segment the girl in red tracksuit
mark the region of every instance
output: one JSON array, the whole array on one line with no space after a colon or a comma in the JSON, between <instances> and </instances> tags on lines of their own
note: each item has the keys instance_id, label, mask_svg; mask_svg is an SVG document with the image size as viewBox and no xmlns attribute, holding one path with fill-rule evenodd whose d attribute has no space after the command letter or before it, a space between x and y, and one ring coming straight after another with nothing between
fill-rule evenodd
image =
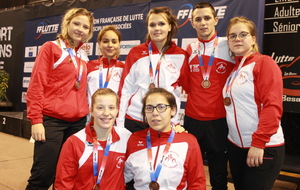
<instances>
[{"instance_id":1,"label":"girl in red tracksuit","mask_svg":"<svg viewBox=\"0 0 300 190\"><path fill-rule=\"evenodd\" d=\"M176 17L172 13L170 9L166 7L157 7L150 10L146 19L148 30L147 42L132 48L127 57L121 80L119 92L120 102L120 106L119 115L117 120L118 126L124 126L132 132L141 130L147 127L142 123L141 110L142 106L141 101L149 88L158 87L164 88L173 93L176 98L178 111L180 108L180 91L178 87L178 80L182 66L186 61L186 52L175 44L172 39L178 29ZM179 123L179 113L177 113L172 120L175 124Z\"/></svg>"},{"instance_id":2,"label":"girl in red tracksuit","mask_svg":"<svg viewBox=\"0 0 300 190\"><path fill-rule=\"evenodd\" d=\"M88 71L88 80L87 78L88 84L87 88L88 96L88 103L91 108L91 96L97 89L102 88L111 88L114 92L118 93L120 81L124 66L124 63L118 60L120 52L120 43L122 39L121 33L116 27L112 25L108 25L103 28L99 33L97 39L98 45L100 50L102 54L97 60L93 60L89 61L87 65ZM87 124L91 120L89 115L87 118Z\"/></svg>"},{"instance_id":3,"label":"girl in red tracksuit","mask_svg":"<svg viewBox=\"0 0 300 190\"><path fill-rule=\"evenodd\" d=\"M92 121L83 129L69 138L67 140L64 144L58 162L55 182L54 187L57 190L91 190L95 188L106 190L125 190L124 173L123 173L127 143L128 139L131 134L127 129L120 127L115 127L114 125L118 110L118 99L116 93L111 89L107 88L98 89L92 96L91 99L92 104L91 111Z\"/></svg>"},{"instance_id":4,"label":"girl in red tracksuit","mask_svg":"<svg viewBox=\"0 0 300 190\"><path fill-rule=\"evenodd\" d=\"M223 89L223 94L226 113L226 117L229 129L228 141L228 154L231 172L234 184L236 190L270 190L278 176L284 160L284 137L280 122L282 114L282 92L283 88L281 71L275 61L270 57L259 53L256 38L255 24L251 21L244 17L235 17L230 20L227 31L227 35L229 47L236 60L236 66L227 80L226 84Z\"/></svg>"},{"instance_id":5,"label":"girl in red tracksuit","mask_svg":"<svg viewBox=\"0 0 300 190\"><path fill-rule=\"evenodd\" d=\"M34 150L34 161L31 171L31 175L28 181L27 190L33 189L46 190L50 187L54 180L56 165L61 146L67 137L84 128L88 112L87 93L86 95L87 80L86 82L87 72L86 65L88 58L85 52L80 47L92 37L93 27L93 18L92 13L83 8L74 8L67 11L63 18L61 32L58 36L57 40L46 42L40 49L33 69L29 86L27 92L27 102L28 118L31 122L32 126L32 137L35 141Z\"/></svg>"},{"instance_id":6,"label":"girl in red tracksuit","mask_svg":"<svg viewBox=\"0 0 300 190\"><path fill-rule=\"evenodd\" d=\"M206 181L203 167L203 163L200 148L196 139L192 134L186 133L175 133L171 123L171 119L177 112L176 100L173 94L162 88L153 88L148 91L142 101L142 112L144 120L149 126L149 128L132 134L128 141L125 166L125 171L124 169L126 183L134 178L134 187L136 190L155 189L159 189L164 190L169 189L206 190Z\"/></svg>"},{"instance_id":7,"label":"girl in red tracksuit","mask_svg":"<svg viewBox=\"0 0 300 190\"><path fill-rule=\"evenodd\" d=\"M97 89L102 88L111 88L114 92L118 93L120 81L124 66L124 63L118 60L120 52L120 44L122 37L120 32L114 25L110 25L104 27L99 33L97 39L98 45L100 50L102 54L97 60L93 60L89 61L87 65L88 71L88 101L91 106L91 96Z\"/></svg>"}]
</instances>

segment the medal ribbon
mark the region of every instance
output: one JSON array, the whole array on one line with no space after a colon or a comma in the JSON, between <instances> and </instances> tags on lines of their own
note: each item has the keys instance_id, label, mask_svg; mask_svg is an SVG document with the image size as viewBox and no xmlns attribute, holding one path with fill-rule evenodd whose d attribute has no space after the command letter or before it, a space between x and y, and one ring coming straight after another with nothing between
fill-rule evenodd
<instances>
[{"instance_id":1,"label":"medal ribbon","mask_svg":"<svg viewBox=\"0 0 300 190\"><path fill-rule=\"evenodd\" d=\"M239 65L237 70L233 71L232 72L228 79L228 80L226 84L226 88L225 93L226 91L225 95L226 93L225 97L229 97L230 92L231 90L231 86L232 88L233 83L237 76L245 61L253 52L251 51L252 52L248 52L242 59Z\"/></svg>"},{"instance_id":2,"label":"medal ribbon","mask_svg":"<svg viewBox=\"0 0 300 190\"><path fill-rule=\"evenodd\" d=\"M152 151L151 147L152 147L151 143L150 130L148 130L146 139L147 143L147 148L148 160L150 167L151 172L150 173L150 178L152 182L156 182L158 178L162 167L162 163L164 159L170 148L170 147L175 135L175 131L172 129L171 133L169 137L165 147L163 153L162 157L158 165L157 166L156 170L154 172L154 167L152 161Z\"/></svg>"},{"instance_id":3,"label":"medal ribbon","mask_svg":"<svg viewBox=\"0 0 300 190\"><path fill-rule=\"evenodd\" d=\"M152 57L152 42L150 42L148 46L148 49L150 61L149 68L150 80L150 84L153 83L154 85L154 81L156 77L160 70L161 60L163 56L162 57L162 53L160 53L160 58L158 62L156 67L155 74L153 74L153 68L151 59ZM162 50L163 53L164 49L164 47ZM159 83L159 81L157 82ZM159 86L159 84L157 85Z\"/></svg>"},{"instance_id":4,"label":"medal ribbon","mask_svg":"<svg viewBox=\"0 0 300 190\"><path fill-rule=\"evenodd\" d=\"M99 87L100 89L103 88L103 60L102 58L98 61L100 61L99 70ZM113 71L115 66L115 64L112 68L111 66L111 69L108 67L106 78L104 85L104 88L107 88L109 82Z\"/></svg>"},{"instance_id":5,"label":"medal ribbon","mask_svg":"<svg viewBox=\"0 0 300 190\"><path fill-rule=\"evenodd\" d=\"M217 35L213 45L213 50L211 55L210 58L207 70L205 71L204 65L203 61L202 56L200 53L200 41L198 44L198 57L200 69L202 73L203 79L204 80L209 80L211 69L213 64L214 56L215 49L218 44L218 37Z\"/></svg>"},{"instance_id":6,"label":"medal ribbon","mask_svg":"<svg viewBox=\"0 0 300 190\"><path fill-rule=\"evenodd\" d=\"M103 156L99 172L98 174L98 147L99 145L97 139L96 133L94 129L95 128L92 128L93 140L93 173L95 184L99 185L104 173L108 156L110 148L112 141L112 139L111 132L108 136L108 138L106 142L106 146L104 150Z\"/></svg>"},{"instance_id":7,"label":"medal ribbon","mask_svg":"<svg viewBox=\"0 0 300 190\"><path fill-rule=\"evenodd\" d=\"M67 50L69 54L76 69L78 72L78 65L76 59L74 55L73 50L72 48L67 48ZM80 66L78 74L77 81L80 82L82 77L83 70L83 66L81 62L81 55L80 57Z\"/></svg>"}]
</instances>

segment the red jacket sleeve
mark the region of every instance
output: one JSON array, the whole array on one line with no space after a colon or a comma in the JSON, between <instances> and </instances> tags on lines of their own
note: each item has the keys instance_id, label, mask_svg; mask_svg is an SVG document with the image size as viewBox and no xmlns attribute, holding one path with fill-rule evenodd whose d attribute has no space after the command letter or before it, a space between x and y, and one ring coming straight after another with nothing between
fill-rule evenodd
<instances>
[{"instance_id":1,"label":"red jacket sleeve","mask_svg":"<svg viewBox=\"0 0 300 190\"><path fill-rule=\"evenodd\" d=\"M189 151L187 155L187 159L185 167L187 168L187 172L188 190L206 190L206 179L204 171L203 161L199 145L195 137L193 135L191 138L190 136L190 140L189 147L190 145Z\"/></svg>"},{"instance_id":2,"label":"red jacket sleeve","mask_svg":"<svg viewBox=\"0 0 300 190\"><path fill-rule=\"evenodd\" d=\"M46 42L40 49L38 54L36 58L32 73L30 80L30 83L27 92L26 96L27 108L28 115L27 116L30 121L31 119L31 124L43 123L43 117L42 113L44 105L44 88L48 82L49 81L49 77L51 74L53 63L57 61L58 60L54 60L54 57L52 51L52 46L55 45L51 42Z\"/></svg>"},{"instance_id":3,"label":"red jacket sleeve","mask_svg":"<svg viewBox=\"0 0 300 190\"><path fill-rule=\"evenodd\" d=\"M260 148L264 148L266 143L270 141L270 137L277 132L282 114L283 109L282 106L282 99L283 89L282 74L280 69L276 63L271 57L262 55L260 64L256 65L254 69L255 93L255 100L258 107L259 113L259 121L257 131L253 133L252 138L252 146Z\"/></svg>"},{"instance_id":4,"label":"red jacket sleeve","mask_svg":"<svg viewBox=\"0 0 300 190\"><path fill-rule=\"evenodd\" d=\"M67 139L67 140L63 145L59 158L56 171L56 177L54 185L55 190L71 190L74 188L75 180L78 170L78 158L76 158L76 155L74 146L78 146L72 141L72 137L71 137Z\"/></svg>"}]
</instances>

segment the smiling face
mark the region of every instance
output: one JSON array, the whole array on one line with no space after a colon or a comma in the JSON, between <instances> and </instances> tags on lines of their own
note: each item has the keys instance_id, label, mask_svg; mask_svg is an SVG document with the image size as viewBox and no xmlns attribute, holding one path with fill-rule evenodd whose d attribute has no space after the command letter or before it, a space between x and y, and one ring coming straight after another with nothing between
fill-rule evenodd
<instances>
[{"instance_id":1,"label":"smiling face","mask_svg":"<svg viewBox=\"0 0 300 190\"><path fill-rule=\"evenodd\" d=\"M171 32L171 26L168 22L166 18L166 14L164 13L160 13L158 14L152 14L149 16L148 25L147 23L148 32L152 41L153 41L158 48L163 47L167 40L167 37L170 30Z\"/></svg>"},{"instance_id":2,"label":"smiling face","mask_svg":"<svg viewBox=\"0 0 300 190\"><path fill-rule=\"evenodd\" d=\"M106 94L108 95L98 95L94 97L94 100L93 105L91 109L91 114L94 122L94 126L95 128L97 127L103 129L109 129L114 125L118 112L117 99L116 95Z\"/></svg>"},{"instance_id":3,"label":"smiling face","mask_svg":"<svg viewBox=\"0 0 300 190\"><path fill-rule=\"evenodd\" d=\"M237 36L235 40L232 41L228 40L228 44L231 51L237 56L243 56L247 54L248 52L252 51L255 44L256 39L255 36L252 36L246 24L242 23L237 23L233 25L232 25L228 32L228 36L235 35ZM249 34L246 36L241 34ZM241 39L241 37L243 38L244 36L244 39Z\"/></svg>"},{"instance_id":4,"label":"smiling face","mask_svg":"<svg viewBox=\"0 0 300 190\"><path fill-rule=\"evenodd\" d=\"M69 22L68 29L67 29L69 37L73 40L74 46L77 47L81 42L85 42L87 39L90 29L90 24L88 16L80 15L75 17Z\"/></svg>"},{"instance_id":5,"label":"smiling face","mask_svg":"<svg viewBox=\"0 0 300 190\"><path fill-rule=\"evenodd\" d=\"M172 115L173 117L176 113L176 106L175 108L170 106L168 106L166 110L166 111L159 113L155 107L153 111L154 112L147 113L146 111L145 116L146 118L148 123L151 128L157 131L164 132L171 130L171 125L170 123ZM147 105L156 106L160 104L170 105L169 104L169 103L166 98L166 97L159 93L151 93L147 98L145 103L146 107Z\"/></svg>"},{"instance_id":6,"label":"smiling face","mask_svg":"<svg viewBox=\"0 0 300 190\"><path fill-rule=\"evenodd\" d=\"M218 22L218 18L214 16L211 8L207 7L205 8L198 8L193 11L192 22L191 21L192 27L196 30L198 37L202 40L209 40L215 33L215 26L216 26Z\"/></svg>"},{"instance_id":7,"label":"smiling face","mask_svg":"<svg viewBox=\"0 0 300 190\"><path fill-rule=\"evenodd\" d=\"M111 59L115 59L118 57L120 46L120 41L118 36L114 31L110 30L109 30L105 32L98 44L101 52L103 56L104 57L110 60Z\"/></svg>"}]
</instances>

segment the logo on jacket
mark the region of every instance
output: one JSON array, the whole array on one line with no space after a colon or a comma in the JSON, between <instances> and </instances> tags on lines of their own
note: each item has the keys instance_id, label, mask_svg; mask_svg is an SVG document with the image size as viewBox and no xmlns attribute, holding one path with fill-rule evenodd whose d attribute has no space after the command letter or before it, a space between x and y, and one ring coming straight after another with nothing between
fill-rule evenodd
<instances>
[{"instance_id":1,"label":"logo on jacket","mask_svg":"<svg viewBox=\"0 0 300 190\"><path fill-rule=\"evenodd\" d=\"M137 147L138 146L144 146L144 141L138 141Z\"/></svg>"},{"instance_id":2,"label":"logo on jacket","mask_svg":"<svg viewBox=\"0 0 300 190\"><path fill-rule=\"evenodd\" d=\"M236 84L241 85L246 83L248 79L248 73L244 71L241 71L238 76L236 80Z\"/></svg>"},{"instance_id":3,"label":"logo on jacket","mask_svg":"<svg viewBox=\"0 0 300 190\"><path fill-rule=\"evenodd\" d=\"M124 166L125 157L124 156L121 156L117 157L116 161L117 159L117 163L116 167L118 168L122 168L123 164Z\"/></svg>"},{"instance_id":4,"label":"logo on jacket","mask_svg":"<svg viewBox=\"0 0 300 190\"><path fill-rule=\"evenodd\" d=\"M121 77L121 75L120 71L114 71L112 75L112 79L117 82L119 82Z\"/></svg>"},{"instance_id":5,"label":"logo on jacket","mask_svg":"<svg viewBox=\"0 0 300 190\"><path fill-rule=\"evenodd\" d=\"M179 155L175 152L171 151L169 151L166 156L163 162L163 164L165 167L172 168L176 168L174 167L178 166L177 160L179 159Z\"/></svg>"},{"instance_id":6,"label":"logo on jacket","mask_svg":"<svg viewBox=\"0 0 300 190\"><path fill-rule=\"evenodd\" d=\"M224 74L226 71L227 64L224 62L219 62L215 65L217 66L216 72L220 74Z\"/></svg>"},{"instance_id":7,"label":"logo on jacket","mask_svg":"<svg viewBox=\"0 0 300 190\"><path fill-rule=\"evenodd\" d=\"M177 69L176 65L172 62L168 61L167 64L167 65L166 69L171 73L177 73Z\"/></svg>"},{"instance_id":8,"label":"logo on jacket","mask_svg":"<svg viewBox=\"0 0 300 190\"><path fill-rule=\"evenodd\" d=\"M189 65L190 67L190 71L193 72L200 72L199 65L198 64L196 65Z\"/></svg>"},{"instance_id":9,"label":"logo on jacket","mask_svg":"<svg viewBox=\"0 0 300 190\"><path fill-rule=\"evenodd\" d=\"M142 53L142 55L148 55L148 51L147 50L143 50Z\"/></svg>"}]
</instances>

